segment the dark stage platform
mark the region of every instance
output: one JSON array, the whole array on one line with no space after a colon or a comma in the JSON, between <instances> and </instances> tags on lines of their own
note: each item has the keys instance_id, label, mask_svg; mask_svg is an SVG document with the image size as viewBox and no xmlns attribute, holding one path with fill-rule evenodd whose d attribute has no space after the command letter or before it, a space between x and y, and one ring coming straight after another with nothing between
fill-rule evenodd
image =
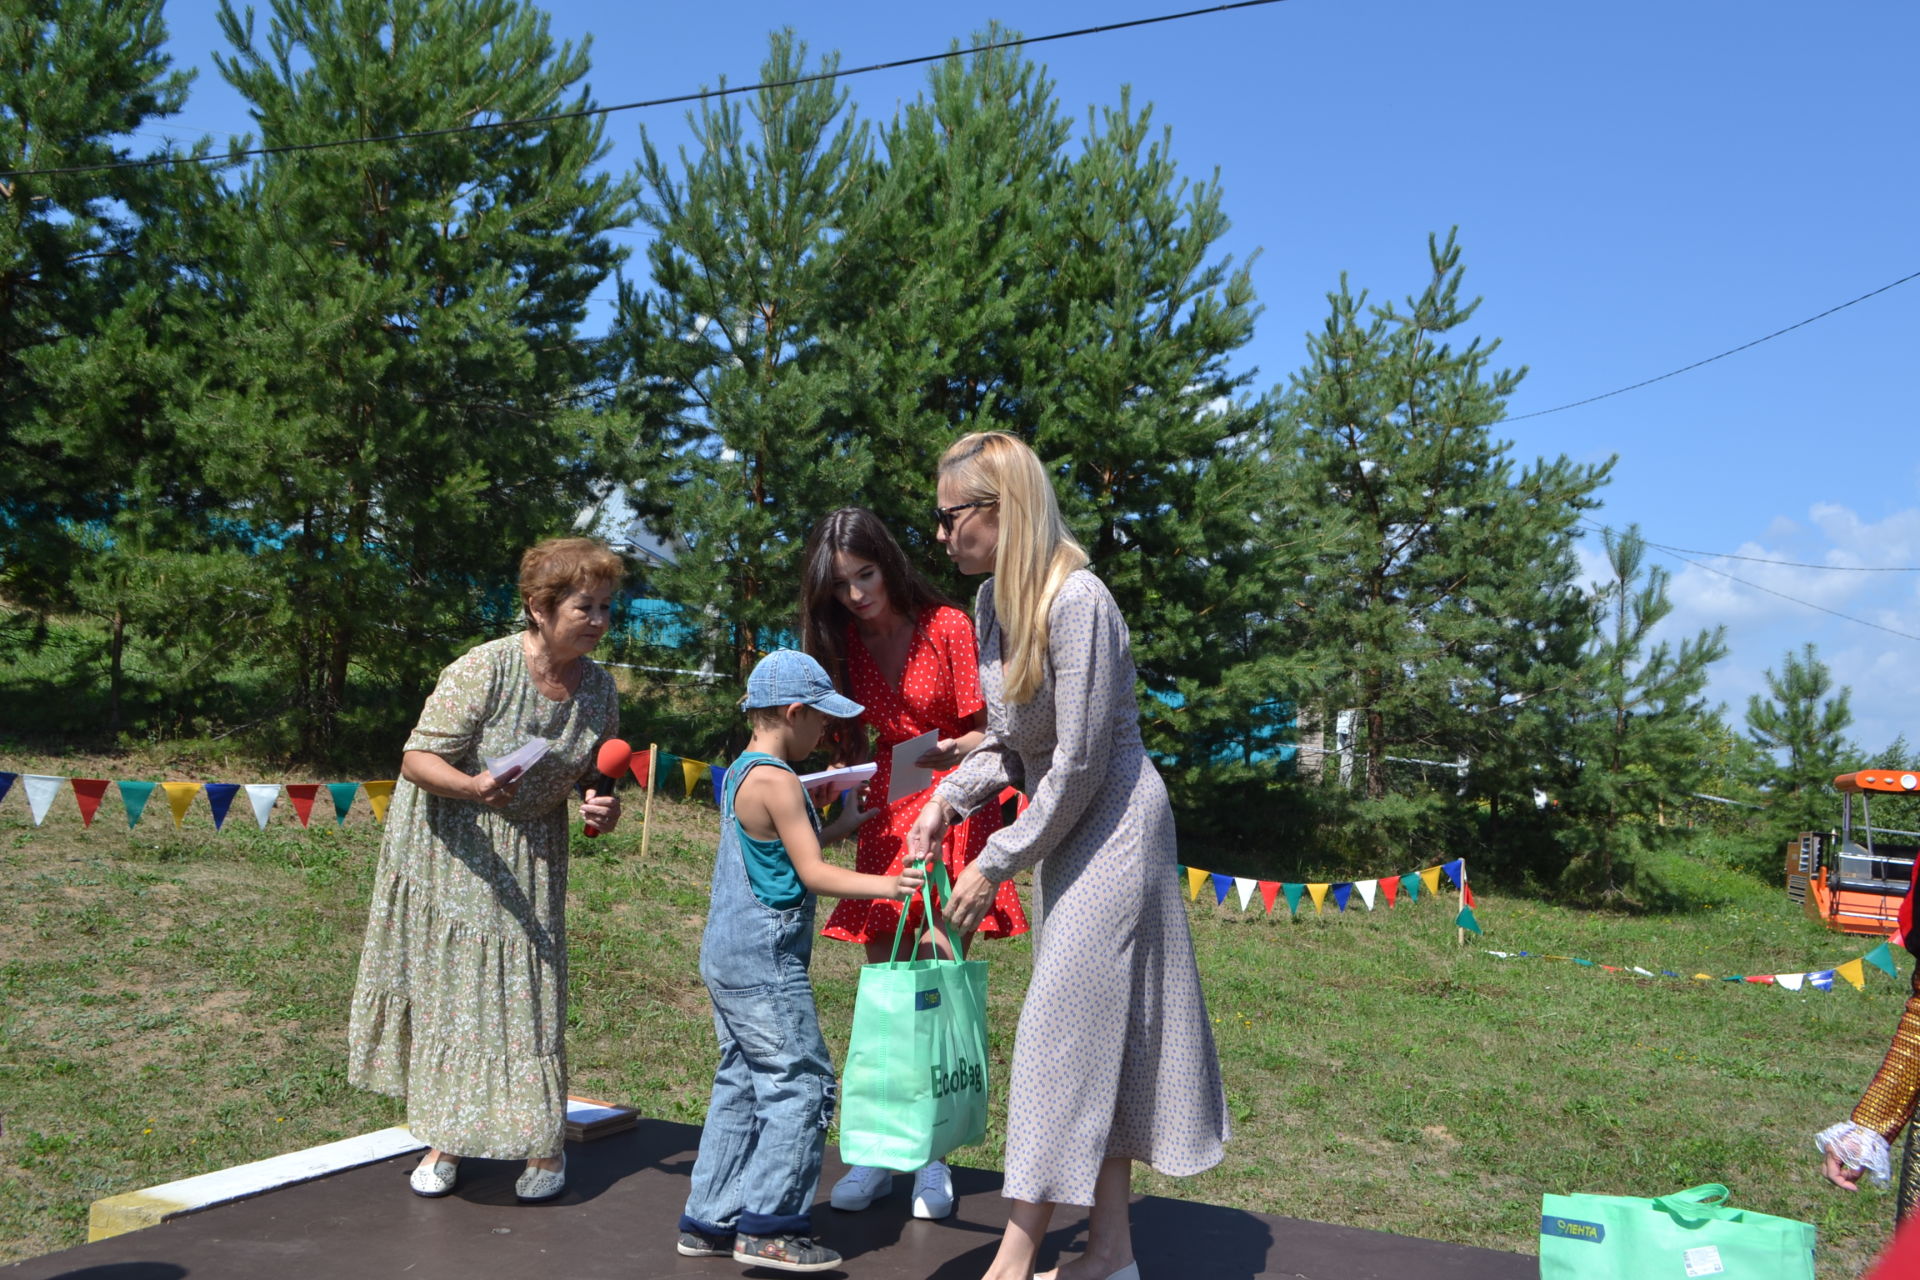
<instances>
[{"instance_id":1,"label":"dark stage platform","mask_svg":"<svg viewBox=\"0 0 1920 1280\"><path fill-rule=\"evenodd\" d=\"M482 1277L547 1277L553 1280L646 1280L650 1277L771 1277L782 1273L741 1267L728 1259L682 1259L672 1249L699 1133L693 1126L644 1119L636 1129L569 1148L569 1189L558 1202L522 1207L512 1197L519 1164L471 1160L455 1195L438 1201L413 1197L405 1184L416 1155L387 1160L0 1269L6 1280L279 1280L292 1277L338 1277L347 1280L475 1280ZM1154 1197L1139 1197L1133 1208L1134 1237L1144 1280L1257 1280L1535 1280L1536 1258ZM821 1274L891 1280L976 1280L991 1257L1007 1215L998 1173L956 1168L957 1213L945 1222L916 1221L909 1216L910 1177L896 1177L892 1197L859 1214L842 1214L826 1206L826 1189L845 1170L830 1154L814 1219L819 1237L846 1257L843 1270ZM1042 1264L1078 1251L1085 1211L1060 1210Z\"/></svg>"}]
</instances>

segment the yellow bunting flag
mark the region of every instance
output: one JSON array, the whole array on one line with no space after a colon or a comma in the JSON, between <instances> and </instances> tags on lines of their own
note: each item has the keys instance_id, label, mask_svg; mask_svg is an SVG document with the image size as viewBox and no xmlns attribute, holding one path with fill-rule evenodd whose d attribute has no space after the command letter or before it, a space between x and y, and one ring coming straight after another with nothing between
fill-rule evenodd
<instances>
[{"instance_id":1,"label":"yellow bunting flag","mask_svg":"<svg viewBox=\"0 0 1920 1280\"><path fill-rule=\"evenodd\" d=\"M1836 975L1845 979L1857 989L1864 989L1864 978L1863 963L1861 959L1856 959L1836 967L1834 971Z\"/></svg>"},{"instance_id":2,"label":"yellow bunting flag","mask_svg":"<svg viewBox=\"0 0 1920 1280\"><path fill-rule=\"evenodd\" d=\"M1322 912L1324 900L1330 887L1330 883L1313 883L1309 882L1307 887L1317 913Z\"/></svg>"},{"instance_id":3,"label":"yellow bunting flag","mask_svg":"<svg viewBox=\"0 0 1920 1280\"><path fill-rule=\"evenodd\" d=\"M188 782L165 782L161 784L165 791L177 828L183 826L184 818L195 796L200 789L200 784Z\"/></svg>"},{"instance_id":4,"label":"yellow bunting flag","mask_svg":"<svg viewBox=\"0 0 1920 1280\"><path fill-rule=\"evenodd\" d=\"M695 785L705 772L707 766L702 762L683 758L680 762L683 775L686 798L692 798Z\"/></svg>"},{"instance_id":5,"label":"yellow bunting flag","mask_svg":"<svg viewBox=\"0 0 1920 1280\"><path fill-rule=\"evenodd\" d=\"M1187 873L1190 900L1196 900L1201 888L1210 881L1210 875L1206 871L1189 867Z\"/></svg>"},{"instance_id":6,"label":"yellow bunting flag","mask_svg":"<svg viewBox=\"0 0 1920 1280\"><path fill-rule=\"evenodd\" d=\"M1440 866L1434 866L1420 871L1419 876L1427 892L1431 894L1438 894L1439 879L1442 873Z\"/></svg>"},{"instance_id":7,"label":"yellow bunting flag","mask_svg":"<svg viewBox=\"0 0 1920 1280\"><path fill-rule=\"evenodd\" d=\"M395 786L394 780L368 781L361 784L371 806L377 821L384 821L386 810Z\"/></svg>"},{"instance_id":8,"label":"yellow bunting flag","mask_svg":"<svg viewBox=\"0 0 1920 1280\"><path fill-rule=\"evenodd\" d=\"M1696 980L1713 981L1713 975L1705 973L1697 973L1692 977Z\"/></svg>"}]
</instances>

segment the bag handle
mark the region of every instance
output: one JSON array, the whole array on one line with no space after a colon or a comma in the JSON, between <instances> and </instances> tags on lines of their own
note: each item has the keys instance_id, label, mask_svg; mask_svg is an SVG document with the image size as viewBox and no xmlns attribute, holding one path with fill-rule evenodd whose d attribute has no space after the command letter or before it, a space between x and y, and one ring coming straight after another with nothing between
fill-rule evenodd
<instances>
[{"instance_id":1,"label":"bag handle","mask_svg":"<svg viewBox=\"0 0 1920 1280\"><path fill-rule=\"evenodd\" d=\"M937 854L925 860L928 873L919 893L922 899L925 919L930 922L933 918L932 891L937 883L943 903L951 898L951 886L943 860ZM897 963L911 897L901 903L894 942L890 956L890 963ZM946 915L942 911L940 920L950 944L952 957L957 961L962 955L959 942Z\"/></svg>"},{"instance_id":2,"label":"bag handle","mask_svg":"<svg viewBox=\"0 0 1920 1280\"><path fill-rule=\"evenodd\" d=\"M1730 1196L1729 1188L1721 1184L1702 1184L1652 1200L1653 1207L1669 1212L1682 1219L1699 1220L1710 1218L1725 1220L1737 1220L1743 1216L1744 1211L1736 1209L1726 1203Z\"/></svg>"}]
</instances>

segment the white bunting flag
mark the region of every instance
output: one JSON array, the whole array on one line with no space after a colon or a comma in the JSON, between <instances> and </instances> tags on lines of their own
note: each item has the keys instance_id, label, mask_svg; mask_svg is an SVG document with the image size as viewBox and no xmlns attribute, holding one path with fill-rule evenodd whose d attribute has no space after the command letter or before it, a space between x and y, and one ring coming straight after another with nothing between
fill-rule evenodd
<instances>
[{"instance_id":1,"label":"white bunting flag","mask_svg":"<svg viewBox=\"0 0 1920 1280\"><path fill-rule=\"evenodd\" d=\"M1655 975L1650 971L1644 968L1637 966L1632 966L1631 971L1642 976L1651 978Z\"/></svg>"},{"instance_id":2,"label":"white bunting flag","mask_svg":"<svg viewBox=\"0 0 1920 1280\"><path fill-rule=\"evenodd\" d=\"M270 815L280 793L280 786L276 784L246 784L246 790L260 829L267 828Z\"/></svg>"},{"instance_id":3,"label":"white bunting flag","mask_svg":"<svg viewBox=\"0 0 1920 1280\"><path fill-rule=\"evenodd\" d=\"M1354 882L1356 888L1362 897L1369 911L1374 910L1375 898L1378 886L1378 879L1369 879Z\"/></svg>"},{"instance_id":4,"label":"white bunting flag","mask_svg":"<svg viewBox=\"0 0 1920 1280\"><path fill-rule=\"evenodd\" d=\"M54 799L67 778L60 776L26 774L20 779L24 787L34 824L41 825Z\"/></svg>"},{"instance_id":5,"label":"white bunting flag","mask_svg":"<svg viewBox=\"0 0 1920 1280\"><path fill-rule=\"evenodd\" d=\"M1241 911L1247 910L1251 899L1257 888L1257 880L1240 877L1235 877L1234 883L1238 896Z\"/></svg>"},{"instance_id":6,"label":"white bunting flag","mask_svg":"<svg viewBox=\"0 0 1920 1280\"><path fill-rule=\"evenodd\" d=\"M1776 983L1780 986L1791 991L1797 991L1801 990L1806 974L1802 973L1795 973L1791 974L1779 974L1773 975Z\"/></svg>"}]
</instances>

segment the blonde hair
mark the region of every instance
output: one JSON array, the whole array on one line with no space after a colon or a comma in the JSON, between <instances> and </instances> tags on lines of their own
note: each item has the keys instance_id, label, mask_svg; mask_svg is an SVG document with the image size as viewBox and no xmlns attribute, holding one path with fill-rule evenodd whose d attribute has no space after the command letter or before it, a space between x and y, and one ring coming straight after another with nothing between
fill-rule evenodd
<instances>
[{"instance_id":1,"label":"blonde hair","mask_svg":"<svg viewBox=\"0 0 1920 1280\"><path fill-rule=\"evenodd\" d=\"M1030 701L1042 682L1049 641L1048 614L1054 598L1069 574L1086 566L1090 558L1065 525L1048 473L1033 450L1018 438L1000 431L967 434L948 448L937 469L959 501L997 501L999 537L995 553L994 602L1003 637L1003 673L1005 698L1015 704Z\"/></svg>"}]
</instances>

